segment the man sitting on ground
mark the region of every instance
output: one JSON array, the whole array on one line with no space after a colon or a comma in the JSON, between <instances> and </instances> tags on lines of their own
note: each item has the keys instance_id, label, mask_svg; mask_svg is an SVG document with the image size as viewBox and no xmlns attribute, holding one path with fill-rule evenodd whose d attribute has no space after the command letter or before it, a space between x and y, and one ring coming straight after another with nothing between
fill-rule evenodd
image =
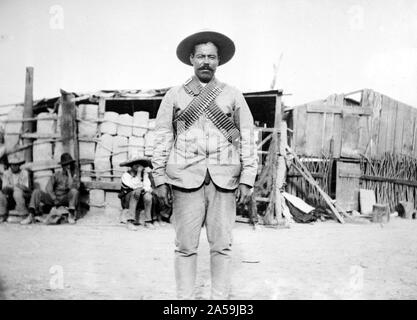
<instances>
[{"instance_id":1,"label":"man sitting on ground","mask_svg":"<svg viewBox=\"0 0 417 320\"><path fill-rule=\"evenodd\" d=\"M130 160L120 164L120 166L126 166L130 167L129 170L124 173L121 178L121 190L119 194L123 211L126 216L126 221L128 229L133 230L137 230L135 223L138 222L136 213L138 209L138 204L143 204L144 210L144 226L151 229L155 228L152 222L152 189L148 174L149 174L151 166L150 160L143 158L139 158Z\"/></svg>"},{"instance_id":2,"label":"man sitting on ground","mask_svg":"<svg viewBox=\"0 0 417 320\"><path fill-rule=\"evenodd\" d=\"M19 215L25 216L28 214L27 205L31 195L31 191L29 188L29 176L27 170L22 170L21 165L26 161L16 158L18 157L9 157L8 161L10 168L4 172L2 184L2 189L0 193L0 223L4 222L8 217L9 210L15 209Z\"/></svg>"},{"instance_id":3,"label":"man sitting on ground","mask_svg":"<svg viewBox=\"0 0 417 320\"><path fill-rule=\"evenodd\" d=\"M80 182L79 178L75 171L75 160L72 159L71 155L67 153L62 153L60 164L63 170L55 172L51 177L46 187L45 192L39 189L34 190L31 197L29 207L29 215L25 220L20 223L25 224L29 224L34 222L34 216L42 213L46 211L50 212L52 207L60 208L61 207L68 207L68 223L72 224L76 223L76 212L78 205ZM66 210L55 210L52 212L56 215L65 215ZM44 223L49 222L51 217L48 216ZM55 221L58 221L61 217L54 217Z\"/></svg>"}]
</instances>

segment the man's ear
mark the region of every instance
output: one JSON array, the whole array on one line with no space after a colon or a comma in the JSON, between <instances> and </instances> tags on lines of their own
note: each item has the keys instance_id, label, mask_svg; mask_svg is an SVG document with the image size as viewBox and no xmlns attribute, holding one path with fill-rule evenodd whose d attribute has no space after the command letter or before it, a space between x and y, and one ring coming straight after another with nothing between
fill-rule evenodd
<instances>
[{"instance_id":1,"label":"man's ear","mask_svg":"<svg viewBox=\"0 0 417 320\"><path fill-rule=\"evenodd\" d=\"M190 59L190 63L193 64L192 60L194 56L193 52L192 54L191 52L189 59Z\"/></svg>"}]
</instances>

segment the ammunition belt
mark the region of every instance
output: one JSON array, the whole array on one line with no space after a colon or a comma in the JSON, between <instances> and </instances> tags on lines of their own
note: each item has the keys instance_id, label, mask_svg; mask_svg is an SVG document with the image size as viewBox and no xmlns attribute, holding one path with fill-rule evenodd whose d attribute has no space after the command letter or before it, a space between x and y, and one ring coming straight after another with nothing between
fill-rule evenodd
<instances>
[{"instance_id":1,"label":"ammunition belt","mask_svg":"<svg viewBox=\"0 0 417 320\"><path fill-rule=\"evenodd\" d=\"M203 89L200 94L193 99L189 104L173 121L174 128L177 134L185 132L204 114L206 115L225 137L230 143L240 137L240 131L227 115L216 105L215 100L217 96L221 93L223 88L212 83L208 83Z\"/></svg>"}]
</instances>

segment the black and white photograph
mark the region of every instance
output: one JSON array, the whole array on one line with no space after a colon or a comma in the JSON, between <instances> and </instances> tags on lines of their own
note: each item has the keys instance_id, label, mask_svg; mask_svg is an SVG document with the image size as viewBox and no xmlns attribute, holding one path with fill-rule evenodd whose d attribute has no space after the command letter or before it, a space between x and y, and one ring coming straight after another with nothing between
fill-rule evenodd
<instances>
[{"instance_id":1,"label":"black and white photograph","mask_svg":"<svg viewBox=\"0 0 417 320\"><path fill-rule=\"evenodd\" d=\"M162 318L208 316L256 317L255 300L417 300L417 0L262 0L258 1L240 0L105 0L0 0L0 300L161 300L167 303L155 311ZM171 301L230 301L199 308L191 304L181 308Z\"/></svg>"}]
</instances>

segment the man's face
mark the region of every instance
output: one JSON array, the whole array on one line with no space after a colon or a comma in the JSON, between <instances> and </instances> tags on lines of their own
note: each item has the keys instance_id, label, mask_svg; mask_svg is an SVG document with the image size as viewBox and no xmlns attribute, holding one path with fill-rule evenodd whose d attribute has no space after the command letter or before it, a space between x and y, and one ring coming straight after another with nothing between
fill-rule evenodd
<instances>
[{"instance_id":1,"label":"man's face","mask_svg":"<svg viewBox=\"0 0 417 320\"><path fill-rule=\"evenodd\" d=\"M65 172L70 170L70 164L63 164L62 167L63 171Z\"/></svg>"},{"instance_id":2,"label":"man's face","mask_svg":"<svg viewBox=\"0 0 417 320\"><path fill-rule=\"evenodd\" d=\"M133 165L132 166L132 170L135 174L136 173L140 172L143 168L143 166L137 163Z\"/></svg>"},{"instance_id":3,"label":"man's face","mask_svg":"<svg viewBox=\"0 0 417 320\"><path fill-rule=\"evenodd\" d=\"M208 83L213 77L215 73L217 67L219 63L219 59L217 47L213 43L210 42L202 44L195 45L195 52L190 55L190 61L193 65L195 74L199 79L202 83Z\"/></svg>"},{"instance_id":4,"label":"man's face","mask_svg":"<svg viewBox=\"0 0 417 320\"><path fill-rule=\"evenodd\" d=\"M12 173L18 173L20 170L20 165L18 164L12 164L10 165Z\"/></svg>"}]
</instances>

